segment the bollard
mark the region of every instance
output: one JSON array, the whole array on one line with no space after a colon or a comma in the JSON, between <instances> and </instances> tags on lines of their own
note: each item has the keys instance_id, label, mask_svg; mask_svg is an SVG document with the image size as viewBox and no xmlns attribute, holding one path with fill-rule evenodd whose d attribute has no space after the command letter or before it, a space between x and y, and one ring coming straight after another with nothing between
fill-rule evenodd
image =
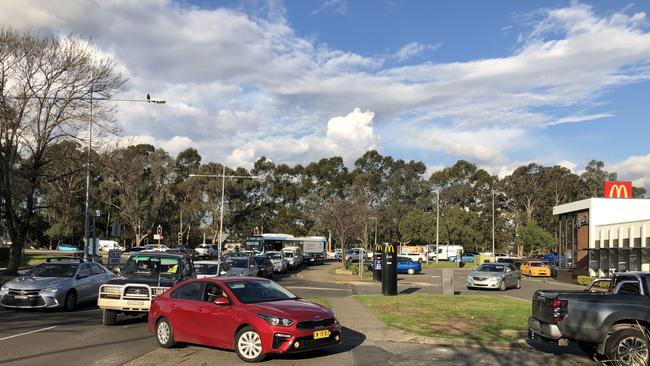
<instances>
[{"instance_id":1,"label":"bollard","mask_svg":"<svg viewBox=\"0 0 650 366\"><path fill-rule=\"evenodd\" d=\"M441 283L442 295L454 295L455 293L454 286L453 269L447 268L446 269L442 269L441 278Z\"/></svg>"}]
</instances>

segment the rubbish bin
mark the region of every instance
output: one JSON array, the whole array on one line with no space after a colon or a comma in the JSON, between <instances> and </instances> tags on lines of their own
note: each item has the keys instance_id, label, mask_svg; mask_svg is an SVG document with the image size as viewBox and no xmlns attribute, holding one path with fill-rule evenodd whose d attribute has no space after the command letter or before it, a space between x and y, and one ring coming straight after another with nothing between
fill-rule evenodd
<instances>
[{"instance_id":1,"label":"rubbish bin","mask_svg":"<svg viewBox=\"0 0 650 366\"><path fill-rule=\"evenodd\" d=\"M375 251L373 257L373 280L377 282L381 282L382 280L382 253L383 249L381 244L377 244L375 247Z\"/></svg>"},{"instance_id":2,"label":"rubbish bin","mask_svg":"<svg viewBox=\"0 0 650 366\"><path fill-rule=\"evenodd\" d=\"M395 251L395 247L391 243L387 243L383 245L382 262L382 294L386 296L393 296L397 295L397 272L396 268L397 264L397 255Z\"/></svg>"}]
</instances>

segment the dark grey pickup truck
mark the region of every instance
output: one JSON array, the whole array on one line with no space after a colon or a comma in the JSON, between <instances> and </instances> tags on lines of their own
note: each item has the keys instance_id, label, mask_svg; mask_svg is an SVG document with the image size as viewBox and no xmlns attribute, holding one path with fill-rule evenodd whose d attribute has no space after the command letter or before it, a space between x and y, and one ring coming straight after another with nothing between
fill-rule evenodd
<instances>
[{"instance_id":1,"label":"dark grey pickup truck","mask_svg":"<svg viewBox=\"0 0 650 366\"><path fill-rule=\"evenodd\" d=\"M563 292L540 290L535 293L532 303L532 315L529 319L529 336L530 340L550 341L565 347L570 342L576 342L588 355L603 357L613 365L648 365L650 359L650 272L619 273L610 278L595 281L610 281L609 289L605 291L594 291L597 287L593 281L586 291Z\"/></svg>"}]
</instances>

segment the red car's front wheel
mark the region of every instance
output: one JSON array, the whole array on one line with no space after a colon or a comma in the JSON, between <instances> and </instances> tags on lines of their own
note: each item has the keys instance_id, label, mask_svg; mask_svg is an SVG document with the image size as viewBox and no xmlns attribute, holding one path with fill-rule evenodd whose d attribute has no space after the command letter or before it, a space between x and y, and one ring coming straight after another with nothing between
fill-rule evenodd
<instances>
[{"instance_id":1,"label":"red car's front wheel","mask_svg":"<svg viewBox=\"0 0 650 366\"><path fill-rule=\"evenodd\" d=\"M259 334L253 327L245 327L238 332L235 337L235 351L242 360L246 362L257 362L262 361L265 357L262 348L262 342Z\"/></svg>"}]
</instances>

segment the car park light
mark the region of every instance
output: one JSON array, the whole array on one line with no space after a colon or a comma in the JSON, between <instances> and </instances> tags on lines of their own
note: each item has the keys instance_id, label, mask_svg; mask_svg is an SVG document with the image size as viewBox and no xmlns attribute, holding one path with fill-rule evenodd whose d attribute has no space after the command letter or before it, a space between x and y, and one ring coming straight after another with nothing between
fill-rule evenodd
<instances>
[{"instance_id":1,"label":"car park light","mask_svg":"<svg viewBox=\"0 0 650 366\"><path fill-rule=\"evenodd\" d=\"M3 285L0 288L0 293L5 293L9 291L9 288L7 286Z\"/></svg>"}]
</instances>

